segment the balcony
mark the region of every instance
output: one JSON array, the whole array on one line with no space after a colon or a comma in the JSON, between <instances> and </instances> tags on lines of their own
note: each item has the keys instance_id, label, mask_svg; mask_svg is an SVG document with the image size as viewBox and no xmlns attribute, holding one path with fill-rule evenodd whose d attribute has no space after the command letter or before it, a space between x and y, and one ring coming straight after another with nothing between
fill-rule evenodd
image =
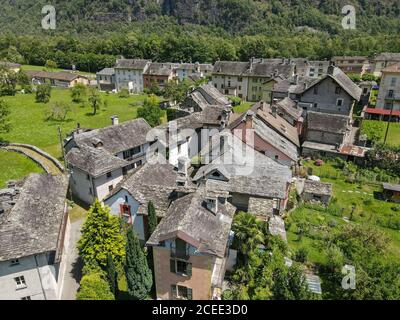
<instances>
[{"instance_id":1,"label":"balcony","mask_svg":"<svg viewBox=\"0 0 400 320\"><path fill-rule=\"evenodd\" d=\"M385 100L398 101L400 101L400 95L391 94L387 94L385 97Z\"/></svg>"},{"instance_id":2,"label":"balcony","mask_svg":"<svg viewBox=\"0 0 400 320\"><path fill-rule=\"evenodd\" d=\"M189 252L176 250L171 250L170 253L170 257L176 259L184 260L185 261L189 261L190 257L191 256L187 253Z\"/></svg>"}]
</instances>

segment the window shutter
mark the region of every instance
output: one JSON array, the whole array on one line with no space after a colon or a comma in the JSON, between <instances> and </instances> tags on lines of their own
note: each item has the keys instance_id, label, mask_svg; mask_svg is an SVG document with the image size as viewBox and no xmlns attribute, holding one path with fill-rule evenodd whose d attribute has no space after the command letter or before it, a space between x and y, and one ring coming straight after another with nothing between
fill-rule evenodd
<instances>
[{"instance_id":1,"label":"window shutter","mask_svg":"<svg viewBox=\"0 0 400 320\"><path fill-rule=\"evenodd\" d=\"M176 267L175 260L172 260L171 258L170 263L170 269L171 273L176 273Z\"/></svg>"},{"instance_id":2,"label":"window shutter","mask_svg":"<svg viewBox=\"0 0 400 320\"><path fill-rule=\"evenodd\" d=\"M171 285L171 288L172 298L177 298L177 286L175 285Z\"/></svg>"},{"instance_id":3,"label":"window shutter","mask_svg":"<svg viewBox=\"0 0 400 320\"><path fill-rule=\"evenodd\" d=\"M191 263L187 263L186 268L186 273L188 276L192 276L192 265Z\"/></svg>"},{"instance_id":4,"label":"window shutter","mask_svg":"<svg viewBox=\"0 0 400 320\"><path fill-rule=\"evenodd\" d=\"M189 300L193 300L192 289L191 288L187 288L187 299Z\"/></svg>"}]
</instances>

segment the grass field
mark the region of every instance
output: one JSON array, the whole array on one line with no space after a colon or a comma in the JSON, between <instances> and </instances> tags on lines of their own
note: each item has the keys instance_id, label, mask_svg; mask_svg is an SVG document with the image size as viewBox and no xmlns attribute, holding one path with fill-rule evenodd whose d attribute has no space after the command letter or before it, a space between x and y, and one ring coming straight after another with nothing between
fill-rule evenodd
<instances>
[{"instance_id":1,"label":"grass field","mask_svg":"<svg viewBox=\"0 0 400 320\"><path fill-rule=\"evenodd\" d=\"M396 146L400 146L400 123L391 122L389 126L389 129L387 141L388 144ZM388 122L372 120L363 120L363 125L366 124L373 124L379 132L378 133L381 138L380 141L383 142L386 133Z\"/></svg>"},{"instance_id":2,"label":"grass field","mask_svg":"<svg viewBox=\"0 0 400 320\"><path fill-rule=\"evenodd\" d=\"M5 150L0 150L0 188L5 187L6 182L10 180L18 180L23 178L30 173L42 173L45 171L33 161L18 153L3 151Z\"/></svg>"},{"instance_id":3,"label":"grass field","mask_svg":"<svg viewBox=\"0 0 400 320\"><path fill-rule=\"evenodd\" d=\"M352 223L375 226L386 234L392 241L387 244L391 258L400 259L400 206L397 204L378 199L377 195L381 192L381 188L379 184L371 184L365 183L359 184L346 182L342 179L322 178L322 181L332 183L334 200L329 207L330 210L322 210L305 206L301 206L290 213L287 223L288 229L287 236L290 249L294 252L300 248L306 248L309 254L308 260L313 263L323 263L327 260L322 250L324 243L323 239L331 233L338 226L345 223ZM304 235L300 238L297 232L298 226L302 224L308 224L312 237ZM330 172L337 169L331 163L322 165ZM314 167L311 163L304 164L309 167Z\"/></svg>"},{"instance_id":4,"label":"grass field","mask_svg":"<svg viewBox=\"0 0 400 320\"><path fill-rule=\"evenodd\" d=\"M66 71L63 69L58 68L49 70L44 67L45 66L27 65L22 65L21 68L24 71L51 71L51 72ZM91 73L87 72L77 71L78 74L86 76L95 76L95 73ZM66 70L71 72L73 70Z\"/></svg>"},{"instance_id":5,"label":"grass field","mask_svg":"<svg viewBox=\"0 0 400 320\"><path fill-rule=\"evenodd\" d=\"M102 100L107 102L107 107L102 106L94 116L91 108L87 103L84 105L71 103L70 91L66 89L53 88L50 102L46 104L35 102L35 94L18 94L13 97L1 97L10 105L11 113L10 118L12 127L10 132L1 136L0 138L6 141L13 142L32 144L40 148L58 158L62 157L58 133L58 126L60 126L64 137L80 123L81 127L86 128L100 128L111 124L110 116L117 115L121 122L136 118L137 109L143 102L146 96L144 95L135 95L128 98L121 98L115 94L100 93ZM72 110L67 116L64 122L53 120L47 120L46 112L54 102L64 102L69 104Z\"/></svg>"},{"instance_id":6,"label":"grass field","mask_svg":"<svg viewBox=\"0 0 400 320\"><path fill-rule=\"evenodd\" d=\"M242 113L246 111L252 107L254 103L250 102L248 102L242 101L240 105L233 107L234 112L237 113Z\"/></svg>"}]
</instances>

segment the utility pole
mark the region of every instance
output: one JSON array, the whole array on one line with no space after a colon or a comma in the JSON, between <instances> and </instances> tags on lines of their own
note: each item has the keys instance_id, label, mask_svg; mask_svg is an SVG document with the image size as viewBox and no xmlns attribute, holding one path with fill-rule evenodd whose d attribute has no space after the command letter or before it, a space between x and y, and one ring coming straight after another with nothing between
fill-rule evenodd
<instances>
[{"instance_id":1,"label":"utility pole","mask_svg":"<svg viewBox=\"0 0 400 320\"><path fill-rule=\"evenodd\" d=\"M389 131L389 129L392 117L394 106L393 101L391 105L391 110L388 123L387 126L384 140L384 144L386 144Z\"/></svg>"}]
</instances>

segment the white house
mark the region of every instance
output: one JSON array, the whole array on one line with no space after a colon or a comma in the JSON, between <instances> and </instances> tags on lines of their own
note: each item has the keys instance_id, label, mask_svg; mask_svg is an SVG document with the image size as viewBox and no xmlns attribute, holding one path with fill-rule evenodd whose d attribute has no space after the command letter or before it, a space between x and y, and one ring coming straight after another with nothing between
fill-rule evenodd
<instances>
[{"instance_id":1,"label":"white house","mask_svg":"<svg viewBox=\"0 0 400 320\"><path fill-rule=\"evenodd\" d=\"M70 173L70 184L73 195L85 203L90 204L96 199L103 200L129 172L143 164L145 160L146 153L151 141L147 141L147 135L151 128L144 119L137 119L118 124L117 118L113 117L114 125L99 129L82 132L83 130L79 129L72 133L67 139L65 144L66 160Z\"/></svg>"},{"instance_id":2,"label":"white house","mask_svg":"<svg viewBox=\"0 0 400 320\"><path fill-rule=\"evenodd\" d=\"M134 59L118 59L114 68L115 72L116 89L119 93L122 89L127 89L131 93L139 93L143 92L144 88L143 79L143 73L146 71L150 64L150 60Z\"/></svg>"},{"instance_id":3,"label":"white house","mask_svg":"<svg viewBox=\"0 0 400 320\"><path fill-rule=\"evenodd\" d=\"M63 176L55 176L44 174L32 174L19 184L0 191L0 300L53 300L60 299L66 267L65 253L69 242L69 223L66 204L67 182Z\"/></svg>"}]
</instances>

